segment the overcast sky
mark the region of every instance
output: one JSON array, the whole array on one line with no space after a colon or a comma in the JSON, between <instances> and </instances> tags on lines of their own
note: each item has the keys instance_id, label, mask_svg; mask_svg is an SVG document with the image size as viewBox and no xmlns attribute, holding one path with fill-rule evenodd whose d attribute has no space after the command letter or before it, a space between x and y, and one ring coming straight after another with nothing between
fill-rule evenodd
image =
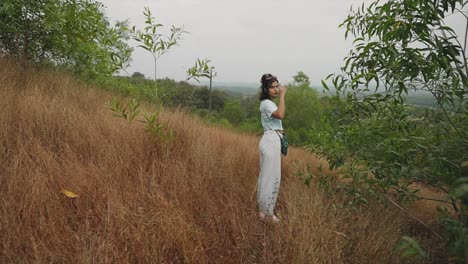
<instances>
[{"instance_id":1,"label":"overcast sky","mask_svg":"<svg viewBox=\"0 0 468 264\"><path fill-rule=\"evenodd\" d=\"M351 46L351 39L344 40L345 29L338 27L348 14L351 6L360 6L364 1L369 4L370 0L326 0L320 1L300 0L134 0L100 0L105 6L106 15L112 21L129 19L131 24L140 28L144 27L143 7L149 7L157 21L164 25L162 32L168 33L171 25L182 26L190 33L183 36L180 44L161 57L158 63L158 78L167 77L178 81L186 79L186 69L194 65L196 58L208 58L219 73L214 81L223 82L242 82L257 83L263 73L271 73L277 75L282 83L287 83L298 71L302 71L310 77L312 84L317 84L329 74L338 72ZM152 78L154 69L151 54L147 51L140 48L134 48L132 65L128 70L131 74L136 71L140 72Z\"/></svg>"}]
</instances>

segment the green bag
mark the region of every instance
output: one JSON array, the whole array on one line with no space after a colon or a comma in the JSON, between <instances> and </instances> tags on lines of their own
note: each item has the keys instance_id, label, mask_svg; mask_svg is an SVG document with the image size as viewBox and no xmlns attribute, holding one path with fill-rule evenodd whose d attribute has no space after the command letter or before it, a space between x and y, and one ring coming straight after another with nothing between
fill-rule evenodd
<instances>
[{"instance_id":1,"label":"green bag","mask_svg":"<svg viewBox=\"0 0 468 264\"><path fill-rule=\"evenodd\" d=\"M281 153L285 156L287 156L288 148L288 141L284 133L283 136L280 136L278 132L276 132L280 138L281 146Z\"/></svg>"}]
</instances>

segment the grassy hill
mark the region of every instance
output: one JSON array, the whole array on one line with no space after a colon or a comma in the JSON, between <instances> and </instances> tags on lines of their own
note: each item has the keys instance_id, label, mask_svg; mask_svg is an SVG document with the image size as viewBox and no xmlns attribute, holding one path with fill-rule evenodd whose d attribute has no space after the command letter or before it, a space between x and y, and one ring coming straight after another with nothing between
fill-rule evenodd
<instances>
[{"instance_id":1,"label":"grassy hill","mask_svg":"<svg viewBox=\"0 0 468 264\"><path fill-rule=\"evenodd\" d=\"M360 212L332 205L340 196L327 196L316 190L314 182L309 188L296 173L306 171L306 163L315 168L322 162L312 154L294 147L283 161L283 175L278 204L278 214L282 220L281 224L264 223L257 219L255 196L256 184L259 171L258 137L209 126L180 111L160 110L161 122L174 131L175 137L173 143L165 143L145 132L140 122L131 122L114 117L103 105L114 95L76 82L69 76L18 65L3 58L0 62L0 95L2 107L0 120L0 263L261 263L399 263L404 262L392 248L402 236L412 231L416 224L398 208L373 205L367 210ZM65 189L79 196L72 198L64 194ZM150 105L144 105L146 111L156 111Z\"/></svg>"}]
</instances>

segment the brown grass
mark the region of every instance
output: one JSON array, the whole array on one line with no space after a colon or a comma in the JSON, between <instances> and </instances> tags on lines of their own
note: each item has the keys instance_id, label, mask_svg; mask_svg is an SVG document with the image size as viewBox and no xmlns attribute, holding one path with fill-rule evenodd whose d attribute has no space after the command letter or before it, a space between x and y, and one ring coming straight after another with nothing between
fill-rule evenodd
<instances>
[{"instance_id":1,"label":"brown grass","mask_svg":"<svg viewBox=\"0 0 468 264\"><path fill-rule=\"evenodd\" d=\"M259 137L239 134L220 128L210 127L182 112L165 110L161 111L161 121L175 131L175 141L168 146L144 131L140 122L131 123L114 117L103 105L113 95L78 84L70 77L27 67L23 68L3 59L0 63L0 239L0 263L267 263L401 263L399 256L391 249L406 231L410 220L399 210L376 205L366 212L354 212L341 209L332 205L333 198L322 196L313 185L310 189L295 175L307 162L316 167L320 161L311 154L300 149L293 148L287 158L283 159L283 179L277 209L282 221L279 225L260 222L256 213L255 190L259 168L258 145ZM62 188L78 194L79 198L71 199L61 193Z\"/></svg>"}]
</instances>

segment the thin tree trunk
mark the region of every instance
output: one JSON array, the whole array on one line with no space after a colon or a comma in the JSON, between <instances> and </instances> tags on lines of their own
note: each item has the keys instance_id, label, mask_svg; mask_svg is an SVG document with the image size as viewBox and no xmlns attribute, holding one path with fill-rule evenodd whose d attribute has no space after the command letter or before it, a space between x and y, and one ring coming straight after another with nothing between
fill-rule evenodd
<instances>
[{"instance_id":1,"label":"thin tree trunk","mask_svg":"<svg viewBox=\"0 0 468 264\"><path fill-rule=\"evenodd\" d=\"M211 115L212 103L212 72L210 69L210 85L209 100L209 112Z\"/></svg>"},{"instance_id":2,"label":"thin tree trunk","mask_svg":"<svg viewBox=\"0 0 468 264\"><path fill-rule=\"evenodd\" d=\"M158 59L154 58L154 82L155 94L155 98L157 102L158 100L158 96L157 79L157 60Z\"/></svg>"}]
</instances>

